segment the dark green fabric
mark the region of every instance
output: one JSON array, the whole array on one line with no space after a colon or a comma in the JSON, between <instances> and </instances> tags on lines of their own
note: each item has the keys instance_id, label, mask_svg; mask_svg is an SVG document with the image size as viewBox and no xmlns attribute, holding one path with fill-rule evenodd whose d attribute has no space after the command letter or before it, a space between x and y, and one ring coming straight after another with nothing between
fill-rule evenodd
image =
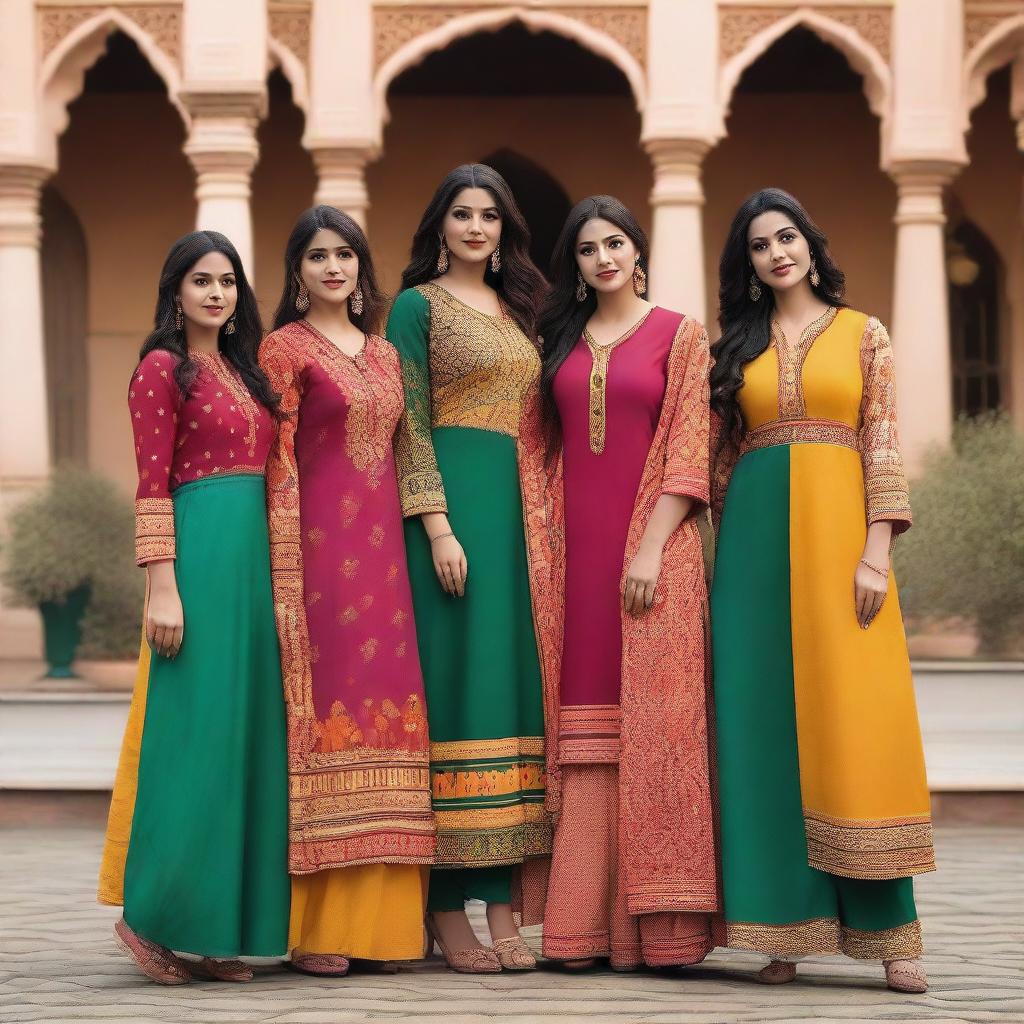
<instances>
[{"instance_id":1,"label":"dark green fabric","mask_svg":"<svg viewBox=\"0 0 1024 1024\"><path fill-rule=\"evenodd\" d=\"M124 879L124 918L143 937L172 949L216 957L281 955L287 948L290 890L287 866L287 774L283 693L271 590L264 479L255 475L220 476L183 485L175 492L176 576L184 614L184 641L176 659L152 657L138 777L138 789Z\"/></svg>"},{"instance_id":2,"label":"dark green fabric","mask_svg":"<svg viewBox=\"0 0 1024 1024\"><path fill-rule=\"evenodd\" d=\"M721 522L711 600L723 880L726 920L738 923L789 924L819 918L838 918L843 925L862 930L884 930L916 920L911 878L874 882L839 878L808 866L800 787L794 692L790 596L789 528L790 520L790 446L775 446L751 452L741 459L733 473Z\"/></svg>"},{"instance_id":3,"label":"dark green fabric","mask_svg":"<svg viewBox=\"0 0 1024 1024\"><path fill-rule=\"evenodd\" d=\"M509 866L438 870L431 871L427 905L427 912L462 911L467 900L474 899L490 904L506 904L511 902L511 885L513 868Z\"/></svg>"}]
</instances>

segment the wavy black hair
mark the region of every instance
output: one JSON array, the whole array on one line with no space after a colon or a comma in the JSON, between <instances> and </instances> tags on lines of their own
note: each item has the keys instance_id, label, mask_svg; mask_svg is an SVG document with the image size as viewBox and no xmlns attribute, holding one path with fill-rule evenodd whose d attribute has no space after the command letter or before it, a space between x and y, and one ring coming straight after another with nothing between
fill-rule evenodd
<instances>
[{"instance_id":1,"label":"wavy black hair","mask_svg":"<svg viewBox=\"0 0 1024 1024\"><path fill-rule=\"evenodd\" d=\"M484 279L498 294L510 314L529 339L536 341L537 308L547 289L547 283L529 256L530 238L529 228L507 183L497 171L485 164L463 164L451 171L442 181L425 209L412 241L409 264L402 273L402 288L407 289L437 279L437 264L445 215L459 193L466 188L481 188L490 193L502 219L500 242L501 270L495 274L487 261Z\"/></svg>"},{"instance_id":2,"label":"wavy black hair","mask_svg":"<svg viewBox=\"0 0 1024 1024\"><path fill-rule=\"evenodd\" d=\"M762 283L760 300L754 302L749 295L750 278L754 273L749 255L748 233L751 222L765 212L776 211L785 214L806 239L819 276L819 284L808 283L817 297L831 306L844 307L845 277L830 253L826 236L795 197L780 188L765 188L749 196L734 215L720 259L719 320L722 336L711 348L714 364L710 374L711 406L723 420L722 444L740 430L742 421L736 396L743 382L743 367L767 349L771 339L771 323L775 308L773 293L769 286Z\"/></svg>"},{"instance_id":3,"label":"wavy black hair","mask_svg":"<svg viewBox=\"0 0 1024 1024\"><path fill-rule=\"evenodd\" d=\"M576 297L578 266L576 255L576 243L580 231L587 221L597 218L607 220L621 230L637 248L640 266L646 275L649 268L649 244L647 236L630 210L618 199L605 195L595 195L580 201L569 213L553 249L550 267L551 286L543 305L538 324L539 333L544 340L541 382L542 407L549 445L557 443L561 430L560 420L553 393L555 376L579 340L588 321L596 309L597 301L594 289L588 288L586 297L581 303Z\"/></svg>"},{"instance_id":4,"label":"wavy black hair","mask_svg":"<svg viewBox=\"0 0 1024 1024\"><path fill-rule=\"evenodd\" d=\"M229 321L234 325L234 332L226 332L227 322L219 329L218 350L238 372L252 397L276 415L280 397L273 391L267 378L259 366L257 357L263 329L255 296L246 276L239 254L230 240L223 234L210 230L199 230L183 236L173 244L164 262L159 282L153 329L140 348L140 360L153 350L165 350L180 358L172 373L181 396L188 397L200 367L190 358L185 331L176 327L178 296L182 280L200 258L212 252L222 253L231 263L236 282L236 309Z\"/></svg>"},{"instance_id":5,"label":"wavy black hair","mask_svg":"<svg viewBox=\"0 0 1024 1024\"><path fill-rule=\"evenodd\" d=\"M357 255L359 263L357 286L361 288L363 296L363 308L360 314L349 313L351 322L366 334L380 334L386 302L386 297L379 285L366 235L356 221L347 214L332 206L321 204L306 210L298 218L288 238L284 258L285 273L282 294L274 317L273 326L275 330L304 316L295 306L299 288L301 262L312 237L321 229L330 229L339 234Z\"/></svg>"}]
</instances>

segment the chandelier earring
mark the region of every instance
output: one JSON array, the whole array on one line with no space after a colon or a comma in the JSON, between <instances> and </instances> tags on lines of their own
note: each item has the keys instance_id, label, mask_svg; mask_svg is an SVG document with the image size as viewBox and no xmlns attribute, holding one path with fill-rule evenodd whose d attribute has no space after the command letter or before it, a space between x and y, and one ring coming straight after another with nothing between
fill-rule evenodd
<instances>
[{"instance_id":1,"label":"chandelier earring","mask_svg":"<svg viewBox=\"0 0 1024 1024\"><path fill-rule=\"evenodd\" d=\"M184 327L184 320L183 313L180 301L176 300L175 303L175 317L174 322L176 331L181 332Z\"/></svg>"},{"instance_id":2,"label":"chandelier earring","mask_svg":"<svg viewBox=\"0 0 1024 1024\"><path fill-rule=\"evenodd\" d=\"M586 300L587 296L587 286L582 276L581 272L578 271L577 276L577 284L575 294L577 302L582 302Z\"/></svg>"},{"instance_id":3,"label":"chandelier earring","mask_svg":"<svg viewBox=\"0 0 1024 1024\"><path fill-rule=\"evenodd\" d=\"M294 302L295 308L298 312L303 313L309 308L310 302L308 289L302 281L298 279L298 290Z\"/></svg>"},{"instance_id":4,"label":"chandelier earring","mask_svg":"<svg viewBox=\"0 0 1024 1024\"><path fill-rule=\"evenodd\" d=\"M815 258L813 256L810 261L809 278L811 285L816 288L820 285L820 276L816 264Z\"/></svg>"},{"instance_id":5,"label":"chandelier earring","mask_svg":"<svg viewBox=\"0 0 1024 1024\"><path fill-rule=\"evenodd\" d=\"M748 289L748 294L751 301L755 303L759 301L762 295L762 289L758 278L755 272L751 277Z\"/></svg>"},{"instance_id":6,"label":"chandelier earring","mask_svg":"<svg viewBox=\"0 0 1024 1024\"><path fill-rule=\"evenodd\" d=\"M494 274L499 274L501 267L500 242L496 247L490 258L490 263L491 269Z\"/></svg>"},{"instance_id":7,"label":"chandelier earring","mask_svg":"<svg viewBox=\"0 0 1024 1024\"><path fill-rule=\"evenodd\" d=\"M632 276L633 280L633 289L637 297L642 297L647 289L647 276L640 264L640 259L638 255Z\"/></svg>"},{"instance_id":8,"label":"chandelier earring","mask_svg":"<svg viewBox=\"0 0 1024 1024\"><path fill-rule=\"evenodd\" d=\"M233 314L227 321L223 329L225 335L232 335L236 333L235 315Z\"/></svg>"},{"instance_id":9,"label":"chandelier earring","mask_svg":"<svg viewBox=\"0 0 1024 1024\"><path fill-rule=\"evenodd\" d=\"M448 247L445 239L442 233L440 237L440 249L436 266L437 274L442 275L447 272L449 265Z\"/></svg>"},{"instance_id":10,"label":"chandelier earring","mask_svg":"<svg viewBox=\"0 0 1024 1024\"><path fill-rule=\"evenodd\" d=\"M362 314L364 307L364 299L361 287L358 283L350 297L350 310L353 315L358 316Z\"/></svg>"}]
</instances>

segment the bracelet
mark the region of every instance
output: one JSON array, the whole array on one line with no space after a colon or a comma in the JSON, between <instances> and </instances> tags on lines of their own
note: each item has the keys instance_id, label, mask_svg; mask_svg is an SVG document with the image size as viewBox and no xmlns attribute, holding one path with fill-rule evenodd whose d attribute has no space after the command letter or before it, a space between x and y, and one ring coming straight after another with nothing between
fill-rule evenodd
<instances>
[{"instance_id":1,"label":"bracelet","mask_svg":"<svg viewBox=\"0 0 1024 1024\"><path fill-rule=\"evenodd\" d=\"M889 574L889 570L880 568L870 563L863 558L859 560L861 565L862 564L883 578L887 579Z\"/></svg>"},{"instance_id":2,"label":"bracelet","mask_svg":"<svg viewBox=\"0 0 1024 1024\"><path fill-rule=\"evenodd\" d=\"M449 532L443 533L431 538L430 543L431 545L438 540L450 537L454 537L456 535L450 531Z\"/></svg>"}]
</instances>

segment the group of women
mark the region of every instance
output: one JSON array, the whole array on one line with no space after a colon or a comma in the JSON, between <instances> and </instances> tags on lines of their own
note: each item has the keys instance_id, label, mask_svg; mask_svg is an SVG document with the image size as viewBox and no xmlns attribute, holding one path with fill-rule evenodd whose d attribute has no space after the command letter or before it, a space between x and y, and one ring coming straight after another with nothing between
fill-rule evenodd
<instances>
[{"instance_id":1,"label":"group of women","mask_svg":"<svg viewBox=\"0 0 1024 1024\"><path fill-rule=\"evenodd\" d=\"M613 197L592 196L571 210L554 250L548 283L529 258L529 231L508 185L491 167L464 164L445 177L424 213L382 337L385 303L364 232L342 211L319 205L301 215L286 246L284 289L268 337L236 250L224 235L200 230L174 244L161 275L155 320L128 390L138 468L137 561L148 569L146 635L108 823L99 899L125 907L115 937L147 976L164 984L252 978L241 957L282 957L311 975L345 975L352 960L381 969L424 956L424 927L454 971L532 970L537 962L516 925L543 922L543 956L575 971L607 959L614 970L697 964L717 945L766 953L762 982L792 981L800 956L839 953L882 962L890 988L926 990L911 876L934 868L927 790L907 652L889 562L893 539L911 520L896 433L891 344L882 324L844 305L844 280L821 233L795 198L774 188L753 194L736 213L721 260L721 337L712 351L701 323L647 301L648 241L632 213ZM467 899L484 901L491 942L481 943L464 912ZM718 536L709 609L706 566L708 508Z\"/></svg>"}]
</instances>

